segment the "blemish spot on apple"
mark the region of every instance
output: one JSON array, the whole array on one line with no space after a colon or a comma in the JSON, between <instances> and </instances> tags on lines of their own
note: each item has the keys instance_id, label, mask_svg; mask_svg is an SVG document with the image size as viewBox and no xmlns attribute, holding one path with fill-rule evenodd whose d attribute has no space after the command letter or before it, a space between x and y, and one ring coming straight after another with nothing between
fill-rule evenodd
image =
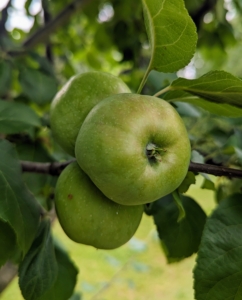
<instances>
[{"instance_id":1,"label":"blemish spot on apple","mask_svg":"<svg viewBox=\"0 0 242 300\"><path fill-rule=\"evenodd\" d=\"M73 199L73 195L72 194L68 194L68 198L69 200Z\"/></svg>"}]
</instances>

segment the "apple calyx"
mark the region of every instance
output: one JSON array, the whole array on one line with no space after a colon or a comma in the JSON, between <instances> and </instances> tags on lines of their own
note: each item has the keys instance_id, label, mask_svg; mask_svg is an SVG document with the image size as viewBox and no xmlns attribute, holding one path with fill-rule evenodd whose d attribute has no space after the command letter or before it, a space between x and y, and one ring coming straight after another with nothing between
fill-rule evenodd
<instances>
[{"instance_id":1,"label":"apple calyx","mask_svg":"<svg viewBox=\"0 0 242 300\"><path fill-rule=\"evenodd\" d=\"M146 155L149 160L161 161L162 159L162 154L163 154L168 150L159 147L159 146L156 145L152 143L149 143L146 147Z\"/></svg>"}]
</instances>

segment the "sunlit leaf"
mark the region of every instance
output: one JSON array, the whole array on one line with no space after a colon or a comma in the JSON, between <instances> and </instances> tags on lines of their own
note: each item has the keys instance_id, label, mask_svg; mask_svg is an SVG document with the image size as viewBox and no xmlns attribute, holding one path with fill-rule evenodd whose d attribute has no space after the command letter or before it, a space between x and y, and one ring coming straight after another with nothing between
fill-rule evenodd
<instances>
[{"instance_id":1,"label":"sunlit leaf","mask_svg":"<svg viewBox=\"0 0 242 300\"><path fill-rule=\"evenodd\" d=\"M194 55L197 39L196 27L195 26L184 5L184 0L178 0L168 1L166 0L142 0L146 27L151 49L151 58L149 68L149 70L156 70L162 72L174 72L186 66Z\"/></svg>"},{"instance_id":2,"label":"sunlit leaf","mask_svg":"<svg viewBox=\"0 0 242 300\"><path fill-rule=\"evenodd\" d=\"M242 116L242 80L234 76L229 73L222 71L212 71L208 73L197 79L191 80L183 78L179 78L171 83L171 90L164 97L165 99L175 101L182 101L197 105L203 107L203 108L215 113L226 116L233 116L235 117Z\"/></svg>"}]
</instances>

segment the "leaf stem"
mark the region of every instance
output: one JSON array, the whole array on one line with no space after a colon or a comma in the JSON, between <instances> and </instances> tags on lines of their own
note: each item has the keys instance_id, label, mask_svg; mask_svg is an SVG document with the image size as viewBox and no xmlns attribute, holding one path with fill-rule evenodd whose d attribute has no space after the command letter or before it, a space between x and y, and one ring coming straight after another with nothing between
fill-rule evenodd
<instances>
[{"instance_id":1,"label":"leaf stem","mask_svg":"<svg viewBox=\"0 0 242 300\"><path fill-rule=\"evenodd\" d=\"M178 190L176 190L172 193L173 199L174 199L176 204L179 211L179 215L177 221L178 223L184 219L186 215L186 213L183 206Z\"/></svg>"},{"instance_id":2,"label":"leaf stem","mask_svg":"<svg viewBox=\"0 0 242 300\"><path fill-rule=\"evenodd\" d=\"M172 88L170 85L165 88L161 90L152 96L157 97L173 89Z\"/></svg>"}]
</instances>

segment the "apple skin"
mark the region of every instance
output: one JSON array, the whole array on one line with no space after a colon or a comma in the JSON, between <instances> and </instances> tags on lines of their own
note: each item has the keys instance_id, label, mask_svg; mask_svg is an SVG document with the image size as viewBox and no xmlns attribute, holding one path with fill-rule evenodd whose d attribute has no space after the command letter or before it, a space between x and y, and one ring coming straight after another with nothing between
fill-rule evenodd
<instances>
[{"instance_id":1,"label":"apple skin","mask_svg":"<svg viewBox=\"0 0 242 300\"><path fill-rule=\"evenodd\" d=\"M119 247L127 242L135 233L140 223L143 212L143 205L135 206L124 206L116 203L106 198L96 186L92 182L86 174L82 171L77 163L73 162L64 169L58 179L55 194L55 205L59 221L63 229L69 238L76 242L92 246L99 249L113 249Z\"/></svg>"},{"instance_id":2,"label":"apple skin","mask_svg":"<svg viewBox=\"0 0 242 300\"><path fill-rule=\"evenodd\" d=\"M187 174L191 153L189 138L184 124L181 118L174 108L164 100L151 96L132 94L122 94L108 97L93 108L86 118L78 134L75 151L78 164L91 179L96 186L111 200L124 205L137 205L152 202L174 191L181 183Z\"/></svg>"},{"instance_id":3,"label":"apple skin","mask_svg":"<svg viewBox=\"0 0 242 300\"><path fill-rule=\"evenodd\" d=\"M111 95L121 93L129 93L130 90L126 84L119 78L104 72L93 71L80 74L73 77L68 81L56 95L52 102L50 112L50 123L53 135L53 136L60 146L70 155L74 156L75 143L78 132L86 116L95 105L102 100Z\"/></svg>"}]
</instances>

